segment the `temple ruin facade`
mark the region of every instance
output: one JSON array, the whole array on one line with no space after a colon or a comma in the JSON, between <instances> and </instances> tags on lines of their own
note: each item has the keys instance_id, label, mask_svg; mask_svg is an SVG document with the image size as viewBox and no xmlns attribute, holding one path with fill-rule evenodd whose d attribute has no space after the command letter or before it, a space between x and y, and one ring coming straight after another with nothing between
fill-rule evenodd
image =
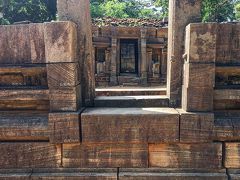
<instances>
[{"instance_id":1,"label":"temple ruin facade","mask_svg":"<svg viewBox=\"0 0 240 180\"><path fill-rule=\"evenodd\" d=\"M166 29L108 27L100 28L92 28L89 4L89 0L58 0L58 13L60 21L32 24L0 26L0 173L0 179L48 179L121 180L221 180L240 179L240 89L239 85L240 43L240 23L200 23L201 0L170 0L169 5L169 17L168 34L166 38ZM160 84L165 77L167 88L159 89L153 88L153 85ZM120 85L134 85L138 87L124 88ZM105 86L105 89L99 89L94 86ZM138 81L132 81L133 75Z\"/></svg>"},{"instance_id":2,"label":"temple ruin facade","mask_svg":"<svg viewBox=\"0 0 240 180\"><path fill-rule=\"evenodd\" d=\"M154 85L157 86L166 84L167 64L167 42L168 32L166 27L157 28L153 27L119 27L109 26L103 27L93 26L93 47L95 63L95 81L97 86L103 86L126 85L131 84L135 85L150 86Z\"/></svg>"}]
</instances>

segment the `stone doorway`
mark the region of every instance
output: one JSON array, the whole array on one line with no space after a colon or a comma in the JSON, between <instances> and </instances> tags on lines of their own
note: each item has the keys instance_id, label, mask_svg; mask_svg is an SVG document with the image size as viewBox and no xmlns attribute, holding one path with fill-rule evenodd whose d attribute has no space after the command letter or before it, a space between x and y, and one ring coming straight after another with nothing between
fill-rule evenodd
<instances>
[{"instance_id":1,"label":"stone doorway","mask_svg":"<svg viewBox=\"0 0 240 180\"><path fill-rule=\"evenodd\" d=\"M138 74L138 40L136 39L121 39L120 42L120 73L123 74L129 73L132 74Z\"/></svg>"}]
</instances>

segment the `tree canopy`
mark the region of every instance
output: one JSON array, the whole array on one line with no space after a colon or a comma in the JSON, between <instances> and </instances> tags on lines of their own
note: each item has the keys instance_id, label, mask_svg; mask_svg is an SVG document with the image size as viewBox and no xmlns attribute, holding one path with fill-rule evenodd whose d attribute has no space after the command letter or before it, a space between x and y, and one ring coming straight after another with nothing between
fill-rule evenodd
<instances>
[{"instance_id":1,"label":"tree canopy","mask_svg":"<svg viewBox=\"0 0 240 180\"><path fill-rule=\"evenodd\" d=\"M91 14L93 18L109 17L118 18L149 18L160 19L168 16L168 4L169 0L90 0L91 4ZM0 24L10 24L15 22L27 20L33 22L41 22L55 20L57 11L56 6L56 0L0 0ZM202 15L202 19L204 22L215 21L220 22L227 21L240 20L240 0L203 0Z\"/></svg>"}]
</instances>

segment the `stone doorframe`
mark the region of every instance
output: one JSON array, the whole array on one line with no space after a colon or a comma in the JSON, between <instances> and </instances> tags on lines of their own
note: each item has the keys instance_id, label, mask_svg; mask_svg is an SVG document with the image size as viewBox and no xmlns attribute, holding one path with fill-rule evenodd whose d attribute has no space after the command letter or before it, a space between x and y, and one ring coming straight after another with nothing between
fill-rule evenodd
<instances>
[{"instance_id":1,"label":"stone doorframe","mask_svg":"<svg viewBox=\"0 0 240 180\"><path fill-rule=\"evenodd\" d=\"M189 23L198 22L202 19L200 18L201 12L201 0L170 0L169 3L169 19L168 42L167 87L167 94L170 100L171 107L181 107L182 81L182 74L184 59L183 61L184 45L184 40L185 28ZM60 20L69 20L75 22L78 26L78 45L79 53L78 57L80 62L82 65L82 94L83 98L84 106L92 106L94 101L95 93L94 62L92 51L92 39L90 9L90 4L89 0L58 0L58 12ZM141 31L141 50L142 55L147 53L145 38L146 31ZM147 78L146 70L146 66L143 62L141 65L141 77L145 82ZM117 79L116 72L112 69L110 81L115 83ZM116 45L117 39L113 37L112 40L112 51L116 51ZM116 58L114 55L112 58Z\"/></svg>"}]
</instances>

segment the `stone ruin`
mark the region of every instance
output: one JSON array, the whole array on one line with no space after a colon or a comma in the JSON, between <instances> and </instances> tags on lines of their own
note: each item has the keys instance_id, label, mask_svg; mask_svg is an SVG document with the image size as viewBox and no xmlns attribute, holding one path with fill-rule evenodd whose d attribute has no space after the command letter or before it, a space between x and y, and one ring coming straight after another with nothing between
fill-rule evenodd
<instances>
[{"instance_id":1,"label":"stone ruin","mask_svg":"<svg viewBox=\"0 0 240 180\"><path fill-rule=\"evenodd\" d=\"M127 85L140 85L144 86L159 85L157 86L166 84L167 64L167 35L168 33L167 28L141 27L113 27L109 26L103 27L99 27L93 26L93 53L95 61L95 69L96 79L95 77L96 86L100 86Z\"/></svg>"},{"instance_id":2,"label":"stone ruin","mask_svg":"<svg viewBox=\"0 0 240 180\"><path fill-rule=\"evenodd\" d=\"M111 33L117 33L106 43L102 40L109 36L101 37L98 28L98 35L92 37L91 22L88 0L58 0L58 10L60 21L47 23L5 26L0 26L0 153L0 179L88 179L153 180L158 179L181 180L211 180L240 179L240 90L239 86L240 42L240 23L199 23L201 0L171 0L169 6L169 19L167 51L167 87L165 92L141 91L135 90L102 92L106 97L95 97L99 92L95 91L95 73L97 68L97 77L103 76L111 82L119 82L118 63L116 56L119 41L117 32L122 28L111 29ZM148 70L149 57L141 54L151 55L150 50L163 48L160 42L151 47L147 29L139 29L138 34L141 39L138 43L142 50L140 54L143 59L139 64L140 82L148 86L151 75ZM95 67L94 58L95 54L104 59L105 63L104 67ZM135 67L126 63L128 72ZM126 41L130 49L136 43ZM108 55L110 46L112 53L110 61ZM106 63L111 62L108 69ZM121 96L115 94L120 92Z\"/></svg>"}]
</instances>

